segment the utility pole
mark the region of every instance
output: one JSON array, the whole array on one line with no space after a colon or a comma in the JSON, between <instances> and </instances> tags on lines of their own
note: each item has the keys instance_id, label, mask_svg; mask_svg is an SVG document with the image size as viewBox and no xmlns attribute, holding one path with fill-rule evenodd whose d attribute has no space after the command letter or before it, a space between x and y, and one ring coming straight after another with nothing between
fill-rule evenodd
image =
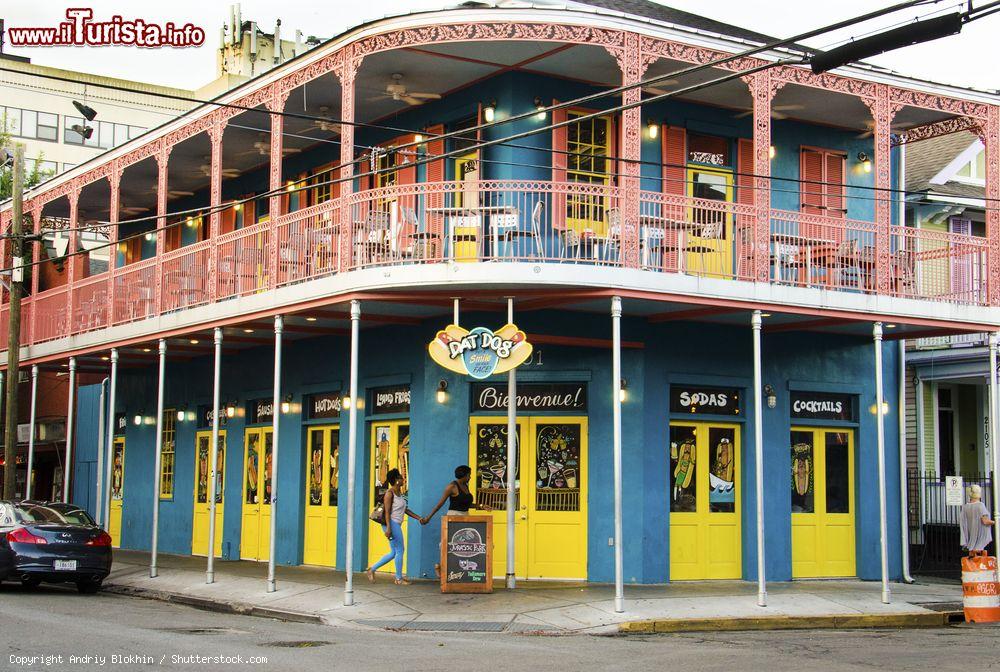
<instances>
[{"instance_id":1,"label":"utility pole","mask_svg":"<svg viewBox=\"0 0 1000 672\"><path fill-rule=\"evenodd\" d=\"M6 382L6 419L4 435L4 472L3 497L10 500L15 498L15 484L17 437L19 364L21 309L24 274L23 262L24 242L22 227L23 209L24 144L14 143L14 156L12 193L13 201L11 228L9 237L12 247L12 268L9 294L8 356ZM31 479L31 473L26 478Z\"/></svg>"}]
</instances>

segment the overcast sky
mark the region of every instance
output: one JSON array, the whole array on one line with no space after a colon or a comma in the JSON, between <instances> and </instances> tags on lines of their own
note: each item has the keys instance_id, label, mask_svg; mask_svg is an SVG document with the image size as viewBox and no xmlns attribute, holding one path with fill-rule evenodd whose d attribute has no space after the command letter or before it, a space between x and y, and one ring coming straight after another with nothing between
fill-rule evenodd
<instances>
[{"instance_id":1,"label":"overcast sky","mask_svg":"<svg viewBox=\"0 0 1000 672\"><path fill-rule=\"evenodd\" d=\"M65 18L65 7L85 5L94 8L95 20L106 20L114 14L156 22L192 23L205 29L207 37L204 47L181 49L143 49L132 47L43 47L12 49L7 45L6 52L30 57L35 63L194 89L214 78L219 29L228 15L230 2L214 0L172 0L166 3L140 3L123 0L89 0L85 3L22 1L5 3L4 16L8 26L53 26ZM1000 89L997 37L1000 27L1000 13L967 25L960 35L904 49L870 60L905 74L943 82L993 90ZM891 0L876 2L854 0L800 2L772 0L672 0L661 3L777 37L786 37L891 4ZM245 0L241 3L244 20L256 20L266 32L272 32L276 18L282 20L282 37L293 37L295 29L326 39L364 21L390 14L454 4L435 0L286 0L280 3L269 0ZM819 48L931 12L953 11L966 3L944 0L933 5L906 10L881 20L811 40L808 45Z\"/></svg>"}]
</instances>

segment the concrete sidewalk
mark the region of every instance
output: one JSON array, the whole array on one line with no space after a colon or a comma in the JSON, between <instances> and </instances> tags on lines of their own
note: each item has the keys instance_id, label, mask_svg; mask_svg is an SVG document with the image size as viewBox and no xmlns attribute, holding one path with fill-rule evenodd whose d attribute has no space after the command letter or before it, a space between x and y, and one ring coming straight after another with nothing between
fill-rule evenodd
<instances>
[{"instance_id":1,"label":"concrete sidewalk","mask_svg":"<svg viewBox=\"0 0 1000 672\"><path fill-rule=\"evenodd\" d=\"M909 627L943 625L961 604L961 585L944 583L892 584L893 604L880 603L880 584L853 580L800 581L769 584L769 607L762 609L756 606L756 584L745 582L688 582L654 586L626 586L626 614L613 613L613 585L522 580L514 592L500 586L490 595L443 595L436 582L416 581L410 586L396 586L389 575L380 575L374 585L361 573L355 575L355 606L343 607L344 573L316 567L276 567L277 592L266 593L266 564L216 561L216 583L205 584L205 559L159 554L157 579L148 577L149 554L118 550L112 572L105 583L108 590L189 604L203 608L350 627L440 631L475 631L552 634L796 628L841 627Z\"/></svg>"}]
</instances>

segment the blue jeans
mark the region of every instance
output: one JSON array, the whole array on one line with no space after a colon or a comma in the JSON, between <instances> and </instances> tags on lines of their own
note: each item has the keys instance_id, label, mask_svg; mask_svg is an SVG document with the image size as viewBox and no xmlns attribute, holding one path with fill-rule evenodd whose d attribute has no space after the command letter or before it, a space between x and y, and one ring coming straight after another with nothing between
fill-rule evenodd
<instances>
[{"instance_id":1,"label":"blue jeans","mask_svg":"<svg viewBox=\"0 0 1000 672\"><path fill-rule=\"evenodd\" d=\"M390 550L369 569L373 572L389 562L391 560L395 559L395 576L397 580L402 580L403 576L403 565L404 547L403 534L401 523L390 519L392 539L390 541Z\"/></svg>"}]
</instances>

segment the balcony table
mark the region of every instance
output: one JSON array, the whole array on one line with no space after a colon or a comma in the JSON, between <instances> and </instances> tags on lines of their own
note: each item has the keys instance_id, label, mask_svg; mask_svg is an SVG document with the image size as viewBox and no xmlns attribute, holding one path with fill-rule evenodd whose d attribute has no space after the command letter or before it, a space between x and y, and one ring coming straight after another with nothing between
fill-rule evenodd
<instances>
[{"instance_id":1,"label":"balcony table","mask_svg":"<svg viewBox=\"0 0 1000 672\"><path fill-rule=\"evenodd\" d=\"M483 228L483 217L489 215L494 258L498 258L500 233L504 230L504 235L511 234L518 230L518 210L515 206L501 205L493 205L481 206L455 206L433 207L425 208L428 214L444 215L449 225L449 241L453 260L455 260L455 242L475 242L477 246L477 257L479 252L479 233ZM470 240L460 239L455 233L455 228L475 228L475 238ZM530 237L535 233L524 232ZM460 235L471 236L469 233Z\"/></svg>"},{"instance_id":2,"label":"balcony table","mask_svg":"<svg viewBox=\"0 0 1000 672\"><path fill-rule=\"evenodd\" d=\"M805 286L812 286L812 271L814 259L814 250L818 252L817 258L824 259L828 258L829 253L836 252L836 244L834 240L796 234L772 233L771 238L775 251L772 257L775 268L775 282L783 282L782 265L782 258L783 254L779 252L779 246L785 246L784 253L799 253L804 251L805 257L804 266L798 266L805 269ZM798 262L792 262L786 267L794 269Z\"/></svg>"}]
</instances>

